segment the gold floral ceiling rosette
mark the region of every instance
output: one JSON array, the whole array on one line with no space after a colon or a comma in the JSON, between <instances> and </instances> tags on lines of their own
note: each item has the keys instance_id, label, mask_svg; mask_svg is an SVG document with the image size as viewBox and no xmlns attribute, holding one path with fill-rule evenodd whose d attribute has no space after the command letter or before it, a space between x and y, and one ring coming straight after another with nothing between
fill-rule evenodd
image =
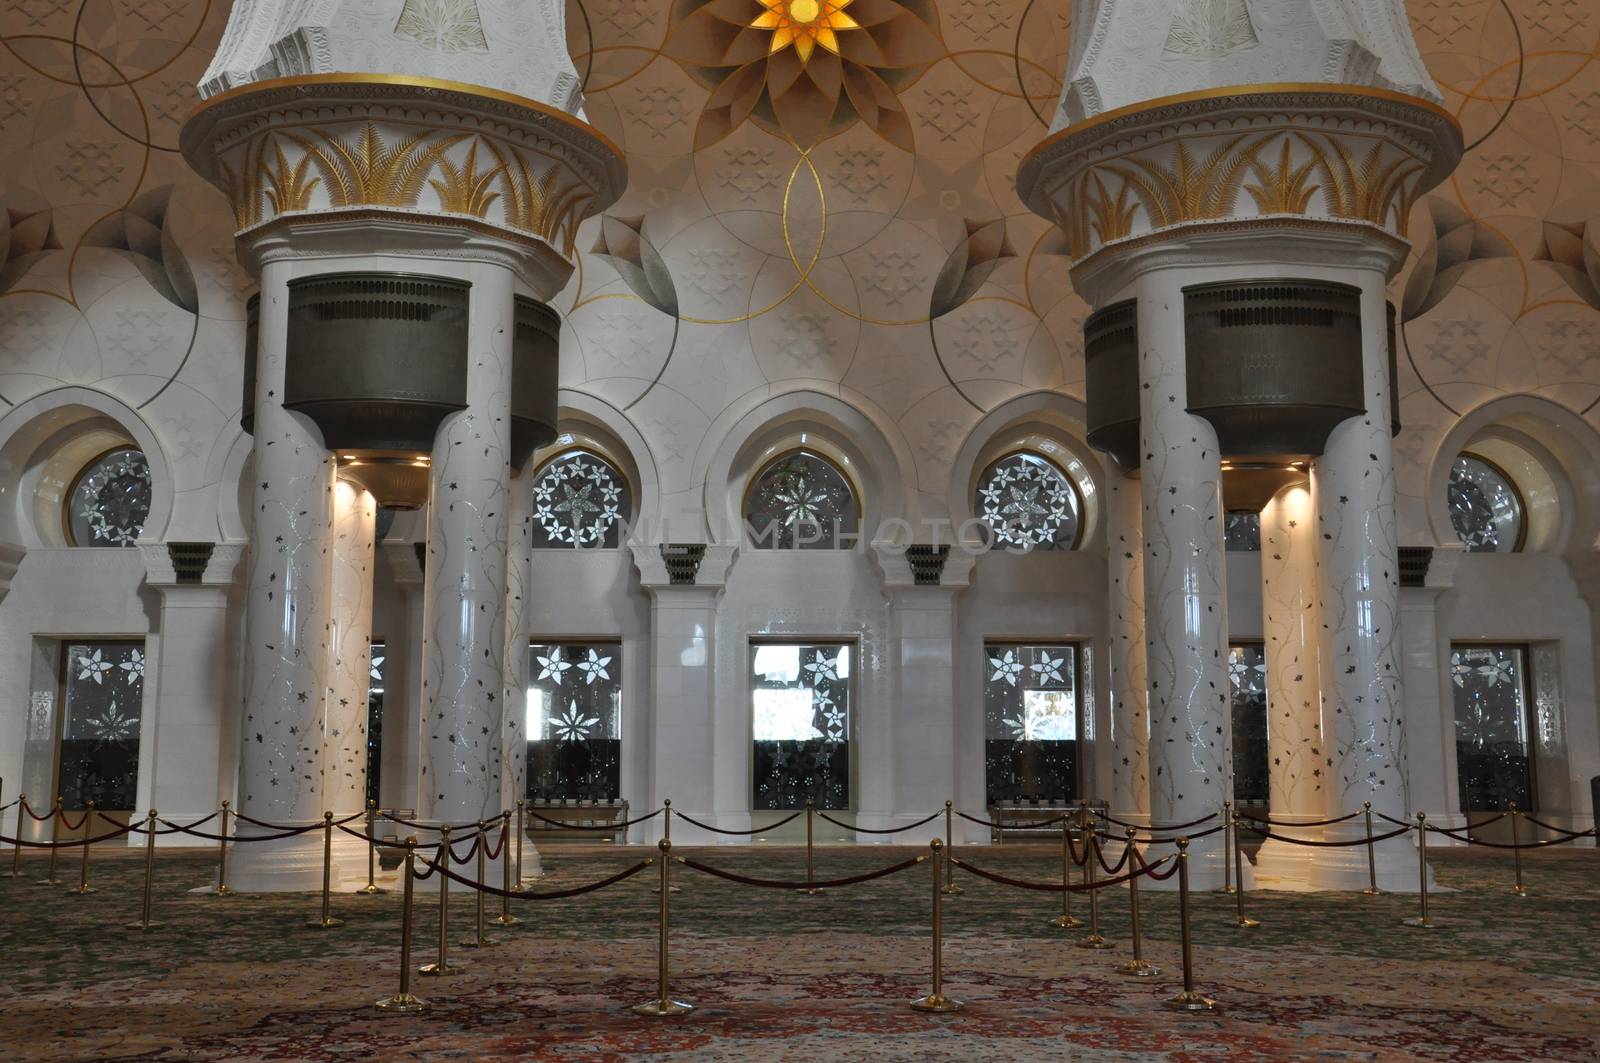
<instances>
[{"instance_id":1,"label":"gold floral ceiling rosette","mask_svg":"<svg viewBox=\"0 0 1600 1063\"><path fill-rule=\"evenodd\" d=\"M913 124L898 95L946 53L933 0L677 0L664 52L710 89L696 129L696 149L716 143L748 120L804 150L860 121L893 145L914 152Z\"/></svg>"}]
</instances>

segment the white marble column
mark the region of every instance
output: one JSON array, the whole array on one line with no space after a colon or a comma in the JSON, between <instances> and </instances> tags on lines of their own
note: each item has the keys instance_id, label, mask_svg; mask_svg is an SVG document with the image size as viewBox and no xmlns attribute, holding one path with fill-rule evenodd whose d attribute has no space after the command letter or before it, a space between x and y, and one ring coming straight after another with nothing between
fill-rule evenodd
<instances>
[{"instance_id":1,"label":"white marble column","mask_svg":"<svg viewBox=\"0 0 1600 1063\"><path fill-rule=\"evenodd\" d=\"M1287 824L1315 822L1325 818L1325 753L1322 741L1319 673L1320 625L1316 607L1316 522L1309 484L1294 484L1279 491L1261 511L1260 556L1264 621L1269 771L1269 812L1274 821ZM1256 857L1256 875L1272 880L1273 888L1304 887L1309 883L1312 849L1270 839L1264 842ZM1317 829L1286 830L1290 836L1308 838L1320 836Z\"/></svg>"},{"instance_id":2,"label":"white marble column","mask_svg":"<svg viewBox=\"0 0 1600 1063\"><path fill-rule=\"evenodd\" d=\"M425 581L421 757L417 810L420 820L461 824L494 817L501 811L501 767L506 620L507 538L510 515L509 487L511 352L514 306L512 272L486 263L470 267L467 409L450 416L440 428L433 451Z\"/></svg>"},{"instance_id":3,"label":"white marble column","mask_svg":"<svg viewBox=\"0 0 1600 1063\"><path fill-rule=\"evenodd\" d=\"M1187 823L1221 809L1231 783L1231 742L1220 464L1215 431L1207 421L1186 411L1185 325L1182 273L1174 270L1148 270L1136 282L1141 420L1141 484L1147 668L1148 675L1150 814L1155 824ZM1221 886L1226 853L1220 832L1195 841L1190 848L1190 881L1194 889L1207 890ZM1218 824L1213 820L1193 829L1197 832Z\"/></svg>"},{"instance_id":4,"label":"white marble column","mask_svg":"<svg viewBox=\"0 0 1600 1063\"><path fill-rule=\"evenodd\" d=\"M1399 578L1395 518L1384 273L1372 269L1352 271L1352 282L1360 285L1365 413L1342 422L1332 432L1312 474L1318 534L1318 604L1322 622L1324 733L1330 759L1325 810L1332 817L1361 808L1370 799L1374 810L1402 820L1408 815L1399 663L1397 659ZM1359 889L1367 885L1366 853L1362 847L1321 850L1316 860L1315 882L1322 888ZM1377 846L1380 889L1416 890L1415 850L1409 837L1401 836ZM1329 839L1358 837L1364 830L1359 818L1327 829Z\"/></svg>"},{"instance_id":5,"label":"white marble column","mask_svg":"<svg viewBox=\"0 0 1600 1063\"><path fill-rule=\"evenodd\" d=\"M340 818L365 809L368 772L368 744L367 723L370 676L376 503L370 493L360 486L342 479L336 483L335 494L331 583L331 671L326 708L324 778L331 810ZM360 840L339 832L334 847L338 861L346 876L365 875L366 852Z\"/></svg>"},{"instance_id":6,"label":"white marble column","mask_svg":"<svg viewBox=\"0 0 1600 1063\"><path fill-rule=\"evenodd\" d=\"M510 481L510 492L504 668L504 689L502 697L502 747L501 802L504 808L514 809L518 800L525 799L527 789L526 770L528 736L526 730L529 651L527 619L532 587L533 473L532 462ZM539 853L530 839L523 837L523 859L528 877L537 874L540 867ZM524 875L524 869L512 866L513 878ZM510 850L515 858L515 844Z\"/></svg>"},{"instance_id":7,"label":"white marble column","mask_svg":"<svg viewBox=\"0 0 1600 1063\"><path fill-rule=\"evenodd\" d=\"M1144 572L1141 521L1142 500L1140 483L1111 468L1106 478L1107 559L1109 596L1108 659L1112 753L1110 815L1123 821L1147 824L1150 820L1149 740L1150 734L1146 661Z\"/></svg>"},{"instance_id":8,"label":"white marble column","mask_svg":"<svg viewBox=\"0 0 1600 1063\"><path fill-rule=\"evenodd\" d=\"M329 570L334 464L311 420L283 408L291 262L271 259L262 265L250 545L245 586L245 633L238 811L274 824L297 825L319 822L329 805L322 784L322 716L329 634ZM237 845L230 868L231 883L239 890L307 890L321 885L321 840L316 831L288 839ZM240 835L267 832L240 821Z\"/></svg>"},{"instance_id":9,"label":"white marble column","mask_svg":"<svg viewBox=\"0 0 1600 1063\"><path fill-rule=\"evenodd\" d=\"M385 714L379 803L384 809L400 809L415 814L420 767L419 742L421 711L421 670L425 585L423 567L414 541L385 541L379 548L399 594L402 606L391 615L375 617L375 630L385 640Z\"/></svg>"}]
</instances>

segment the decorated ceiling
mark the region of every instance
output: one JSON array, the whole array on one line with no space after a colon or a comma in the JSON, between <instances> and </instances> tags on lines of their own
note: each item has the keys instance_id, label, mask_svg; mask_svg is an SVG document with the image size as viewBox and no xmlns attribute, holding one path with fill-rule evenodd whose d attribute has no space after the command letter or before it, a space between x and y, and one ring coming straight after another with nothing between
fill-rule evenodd
<instances>
[{"instance_id":1,"label":"decorated ceiling","mask_svg":"<svg viewBox=\"0 0 1600 1063\"><path fill-rule=\"evenodd\" d=\"M956 450L984 412L1028 391L1053 390L1082 399L1081 302L1071 291L1061 239L1015 197L1014 168L1052 120L1071 31L1068 3L1004 0L572 0L567 25L590 120L626 149L632 180L623 201L579 230L577 271L556 306L564 317L562 382L629 418L647 442L669 512L698 513L703 487L696 480L714 421L802 387L837 395L869 416L909 459L926 512L942 512ZM217 488L238 435L244 299L251 284L233 259L230 207L176 155L177 137L226 16L226 4L200 0L12 0L0 23L0 415L48 390L72 384L110 392L142 415L161 439L180 495L171 536L214 537ZM1403 433L1397 441L1402 543L1432 542L1420 495L1442 438L1463 413L1501 394L1536 393L1600 423L1600 12L1586 0L1418 0L1409 7L1419 47L1470 147L1456 176L1412 208L1413 256L1391 292L1401 309ZM397 33L469 51L485 31L474 0L397 0ZM1225 12L1219 33L1274 6L1266 0L1200 4L1182 9L1181 37L1206 36L1202 7Z\"/></svg>"}]
</instances>

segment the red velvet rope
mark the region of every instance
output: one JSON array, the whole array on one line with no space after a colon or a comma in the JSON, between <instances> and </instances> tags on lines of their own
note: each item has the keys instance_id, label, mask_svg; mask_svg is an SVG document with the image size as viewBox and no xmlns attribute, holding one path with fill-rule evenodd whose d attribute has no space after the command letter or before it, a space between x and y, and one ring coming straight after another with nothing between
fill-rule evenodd
<instances>
[{"instance_id":1,"label":"red velvet rope","mask_svg":"<svg viewBox=\"0 0 1600 1063\"><path fill-rule=\"evenodd\" d=\"M1262 837L1298 845L1318 847L1348 847L1368 844L1369 839L1365 837L1336 841L1321 841L1291 838L1248 824L1244 824L1251 832ZM1403 826L1390 832L1371 836L1370 841L1376 843L1408 833L1412 828Z\"/></svg>"},{"instance_id":2,"label":"red velvet rope","mask_svg":"<svg viewBox=\"0 0 1600 1063\"><path fill-rule=\"evenodd\" d=\"M88 839L79 839L60 842L37 842L8 837L0 835L0 843L27 848L46 849L59 849L74 848L89 844L94 844L129 834L130 828L126 826L121 826L108 833Z\"/></svg>"},{"instance_id":3,"label":"red velvet rope","mask_svg":"<svg viewBox=\"0 0 1600 1063\"><path fill-rule=\"evenodd\" d=\"M767 832L787 824L802 815L803 809L775 822L761 827L744 830L725 829L712 826L701 822L681 812L674 812L678 817L688 823L705 830L724 835L753 835Z\"/></svg>"},{"instance_id":4,"label":"red velvet rope","mask_svg":"<svg viewBox=\"0 0 1600 1063\"><path fill-rule=\"evenodd\" d=\"M1073 810L1060 816L1051 819L1026 823L1010 824L982 819L957 811L955 815L970 822L988 827L1006 830L1035 830L1054 826L1077 816L1077 811Z\"/></svg>"},{"instance_id":5,"label":"red velvet rope","mask_svg":"<svg viewBox=\"0 0 1600 1063\"><path fill-rule=\"evenodd\" d=\"M676 858L687 867L718 878L749 886L790 890L823 889L839 888L893 875L925 861L927 857L919 856L877 870L843 878L830 880L782 881L745 876L712 867L689 858Z\"/></svg>"},{"instance_id":6,"label":"red velvet rope","mask_svg":"<svg viewBox=\"0 0 1600 1063\"><path fill-rule=\"evenodd\" d=\"M652 812L629 820L609 822L596 826L581 826L544 816L530 808L525 807L525 812L532 817L557 828L578 831L597 832L609 832L628 828L636 824L648 821L662 814L664 809L659 808Z\"/></svg>"},{"instance_id":7,"label":"red velvet rope","mask_svg":"<svg viewBox=\"0 0 1600 1063\"><path fill-rule=\"evenodd\" d=\"M52 808L50 812L44 815L40 815L34 812L31 806L25 798L19 798L23 809L31 819L37 822L44 822L54 817L56 813L56 809Z\"/></svg>"},{"instance_id":8,"label":"red velvet rope","mask_svg":"<svg viewBox=\"0 0 1600 1063\"><path fill-rule=\"evenodd\" d=\"M1086 892L1124 883L1136 878L1152 874L1154 868L1176 857L1168 856L1153 864L1144 865L1138 870L1116 877L1097 881L1091 884L1044 883L1012 878L988 871L956 857L950 857L950 862L957 867L986 879L1017 888L1046 892ZM1167 876L1153 876L1159 879Z\"/></svg>"},{"instance_id":9,"label":"red velvet rope","mask_svg":"<svg viewBox=\"0 0 1600 1063\"><path fill-rule=\"evenodd\" d=\"M1192 821L1185 823L1165 825L1151 824L1146 825L1128 822L1117 819L1098 809L1089 809L1092 813L1107 821L1123 827L1133 827L1137 829L1155 831L1180 830L1198 825L1216 817L1219 813L1213 812Z\"/></svg>"},{"instance_id":10,"label":"red velvet rope","mask_svg":"<svg viewBox=\"0 0 1600 1063\"><path fill-rule=\"evenodd\" d=\"M517 892L504 890L466 878L434 861L421 861L431 869L430 873L437 872L458 883L491 895L518 900L553 900L567 898L601 890L633 876L652 864L654 860L648 859L639 862L618 873L593 883L565 890L542 892L531 891ZM416 878L420 880L429 876L418 874Z\"/></svg>"}]
</instances>

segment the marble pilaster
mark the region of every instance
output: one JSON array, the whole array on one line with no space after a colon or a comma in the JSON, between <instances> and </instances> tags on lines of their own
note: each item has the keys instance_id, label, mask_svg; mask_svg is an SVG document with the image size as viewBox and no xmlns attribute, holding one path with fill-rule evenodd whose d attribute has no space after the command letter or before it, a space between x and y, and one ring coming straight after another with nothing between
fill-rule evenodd
<instances>
[{"instance_id":1,"label":"marble pilaster","mask_svg":"<svg viewBox=\"0 0 1600 1063\"><path fill-rule=\"evenodd\" d=\"M1146 660L1143 543L1141 524L1142 497L1140 483L1111 468L1106 478L1107 557L1109 594L1108 673L1112 743L1110 814L1126 822L1149 823L1150 817L1149 745L1150 733Z\"/></svg>"},{"instance_id":2,"label":"marble pilaster","mask_svg":"<svg viewBox=\"0 0 1600 1063\"><path fill-rule=\"evenodd\" d=\"M367 722L370 681L376 503L370 492L342 478L336 483L331 574L332 616L331 668L325 724L324 783L331 809L339 819L365 808L368 773L368 745ZM365 849L359 840L341 833L335 837L335 850L341 867L351 876L365 871Z\"/></svg>"}]
</instances>

